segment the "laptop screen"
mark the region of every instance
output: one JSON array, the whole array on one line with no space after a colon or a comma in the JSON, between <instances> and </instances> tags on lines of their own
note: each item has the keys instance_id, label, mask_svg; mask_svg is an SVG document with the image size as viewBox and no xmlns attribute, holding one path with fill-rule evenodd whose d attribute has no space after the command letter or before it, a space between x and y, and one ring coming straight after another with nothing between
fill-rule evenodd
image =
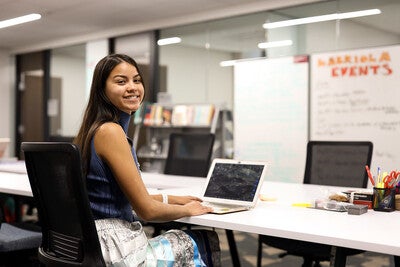
<instances>
[{"instance_id":1,"label":"laptop screen","mask_svg":"<svg viewBox=\"0 0 400 267\"><path fill-rule=\"evenodd\" d=\"M252 202L257 191L258 186L261 181L260 177L262 176L264 169L264 165L256 164L228 163L215 163L207 186L204 195L206 197L221 199L225 199L241 201Z\"/></svg>"}]
</instances>

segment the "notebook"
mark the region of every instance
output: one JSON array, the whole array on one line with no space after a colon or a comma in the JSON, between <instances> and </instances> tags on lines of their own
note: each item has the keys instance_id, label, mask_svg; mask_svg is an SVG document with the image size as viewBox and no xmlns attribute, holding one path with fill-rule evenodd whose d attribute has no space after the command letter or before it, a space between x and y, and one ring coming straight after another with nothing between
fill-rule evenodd
<instances>
[{"instance_id":1,"label":"notebook","mask_svg":"<svg viewBox=\"0 0 400 267\"><path fill-rule=\"evenodd\" d=\"M219 158L213 160L208 173L204 189L202 195L203 205L210 206L214 209L212 213L221 214L252 209L257 202L260 189L266 174L267 166L267 162L249 161L244 161L229 159L217 159Z\"/></svg>"}]
</instances>

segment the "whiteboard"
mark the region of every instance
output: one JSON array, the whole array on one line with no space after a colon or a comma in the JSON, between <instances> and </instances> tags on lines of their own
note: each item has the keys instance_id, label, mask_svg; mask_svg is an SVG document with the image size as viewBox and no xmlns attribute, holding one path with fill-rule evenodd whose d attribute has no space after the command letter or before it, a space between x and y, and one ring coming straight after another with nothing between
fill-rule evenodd
<instances>
[{"instance_id":1,"label":"whiteboard","mask_svg":"<svg viewBox=\"0 0 400 267\"><path fill-rule=\"evenodd\" d=\"M376 174L376 170L379 165L384 172L400 168L400 84L400 46L383 47L317 54L311 56L310 125L310 139L315 140L363 140L373 142L374 146L371 167L371 171Z\"/></svg>"},{"instance_id":2,"label":"whiteboard","mask_svg":"<svg viewBox=\"0 0 400 267\"><path fill-rule=\"evenodd\" d=\"M234 69L234 158L244 160L259 160L268 161L270 164L266 179L278 181L297 182L302 182L304 174L308 133L308 56L303 56L272 59L261 59L236 63Z\"/></svg>"}]
</instances>

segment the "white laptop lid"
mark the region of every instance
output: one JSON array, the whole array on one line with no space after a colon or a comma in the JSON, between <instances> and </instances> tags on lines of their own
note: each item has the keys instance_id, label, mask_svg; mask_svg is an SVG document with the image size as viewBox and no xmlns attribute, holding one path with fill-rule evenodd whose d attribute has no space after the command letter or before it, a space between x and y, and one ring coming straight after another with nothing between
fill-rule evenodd
<instances>
[{"instance_id":1,"label":"white laptop lid","mask_svg":"<svg viewBox=\"0 0 400 267\"><path fill-rule=\"evenodd\" d=\"M254 207L257 201L260 189L265 177L267 169L267 162L251 161L245 161L229 159L217 159L219 158L213 160L208 173L206 183L202 195L203 201L222 204L245 206L250 207Z\"/></svg>"}]
</instances>

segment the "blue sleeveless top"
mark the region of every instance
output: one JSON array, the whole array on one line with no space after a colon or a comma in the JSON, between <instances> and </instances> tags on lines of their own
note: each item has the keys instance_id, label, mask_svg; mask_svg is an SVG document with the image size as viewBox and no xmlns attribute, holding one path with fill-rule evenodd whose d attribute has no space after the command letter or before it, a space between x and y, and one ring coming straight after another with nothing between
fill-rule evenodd
<instances>
[{"instance_id":1,"label":"blue sleeveless top","mask_svg":"<svg viewBox=\"0 0 400 267\"><path fill-rule=\"evenodd\" d=\"M94 219L115 218L122 219L130 222L134 221L134 218L131 205L119 186L112 173L110 168L98 156L95 150L93 137L91 143L91 153L90 164L87 176L87 187L88 195ZM127 133L130 119L130 115L121 111L119 123L122 127L125 133ZM132 146L132 153L136 164L139 170L139 165L134 148Z\"/></svg>"}]
</instances>

